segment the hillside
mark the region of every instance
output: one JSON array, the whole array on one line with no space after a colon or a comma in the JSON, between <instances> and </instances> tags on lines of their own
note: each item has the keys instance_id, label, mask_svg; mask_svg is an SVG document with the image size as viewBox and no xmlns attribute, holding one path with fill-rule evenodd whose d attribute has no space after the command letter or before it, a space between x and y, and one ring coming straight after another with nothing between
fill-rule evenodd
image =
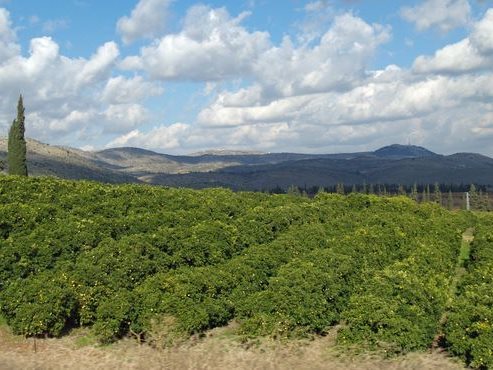
<instances>
[{"instance_id":1,"label":"hillside","mask_svg":"<svg viewBox=\"0 0 493 370\"><path fill-rule=\"evenodd\" d=\"M111 183L139 182L134 176L126 174L122 171L119 171L108 164L99 160L92 153L72 148L55 146L48 145L32 139L27 139L27 157L28 171L31 175L38 176L54 176L67 179L83 179ZM6 160L7 142L6 138L0 138L0 160Z\"/></svg>"},{"instance_id":2,"label":"hillside","mask_svg":"<svg viewBox=\"0 0 493 370\"><path fill-rule=\"evenodd\" d=\"M338 183L350 184L400 184L404 185L441 183L458 185L473 183L483 185L493 185L493 159L475 153L460 153L447 156L436 154L422 147L396 144L384 147L372 152L325 154L233 152L223 150L179 156L164 154L137 148L114 148L93 152L89 152L71 148L52 146L28 139L28 167L31 174L36 176L47 175L70 179L85 179L113 183L142 182L152 184L198 188L214 187L218 186L243 190L268 190L279 187L286 189L293 184L302 187L334 186ZM0 160L6 156L6 139L0 139Z\"/></svg>"}]
</instances>

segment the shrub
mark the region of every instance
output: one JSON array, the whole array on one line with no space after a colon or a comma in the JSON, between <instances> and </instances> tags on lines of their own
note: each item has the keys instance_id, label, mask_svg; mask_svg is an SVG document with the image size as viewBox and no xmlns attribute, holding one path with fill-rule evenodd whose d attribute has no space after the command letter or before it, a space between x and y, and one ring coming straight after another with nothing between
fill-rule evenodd
<instances>
[{"instance_id":1,"label":"shrub","mask_svg":"<svg viewBox=\"0 0 493 370\"><path fill-rule=\"evenodd\" d=\"M67 281L65 273L45 272L25 279L19 279L12 283L0 293L1 305L1 311L6 318L14 333L29 336L37 336L41 335L60 336L75 320L76 300L73 292Z\"/></svg>"}]
</instances>

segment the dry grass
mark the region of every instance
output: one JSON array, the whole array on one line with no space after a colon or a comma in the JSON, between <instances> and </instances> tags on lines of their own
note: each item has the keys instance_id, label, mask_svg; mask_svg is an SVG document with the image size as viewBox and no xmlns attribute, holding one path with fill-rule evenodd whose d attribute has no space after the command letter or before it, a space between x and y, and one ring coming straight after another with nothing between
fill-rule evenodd
<instances>
[{"instance_id":1,"label":"dry grass","mask_svg":"<svg viewBox=\"0 0 493 370\"><path fill-rule=\"evenodd\" d=\"M266 341L254 344L244 344L237 340L230 327L212 330L203 338L194 338L175 347L162 350L157 350L145 345L138 345L135 340L128 339L107 347L97 346L86 330L77 330L69 336L59 339L26 339L11 335L4 326L0 331L0 370L30 369L34 370L79 369L298 369L437 369L464 369L459 363L442 353L415 353L395 359L383 359L375 355L359 355L355 356L341 355L334 349L334 340L335 334L309 341L301 341L285 343Z\"/></svg>"}]
</instances>

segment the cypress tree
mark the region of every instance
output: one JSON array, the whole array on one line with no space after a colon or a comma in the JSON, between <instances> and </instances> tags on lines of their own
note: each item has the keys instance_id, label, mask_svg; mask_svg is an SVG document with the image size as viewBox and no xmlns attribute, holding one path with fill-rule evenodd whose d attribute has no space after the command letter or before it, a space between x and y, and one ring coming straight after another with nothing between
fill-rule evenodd
<instances>
[{"instance_id":1,"label":"cypress tree","mask_svg":"<svg viewBox=\"0 0 493 370\"><path fill-rule=\"evenodd\" d=\"M436 182L434 185L434 202L435 202L441 205L442 203L442 196L439 184Z\"/></svg>"},{"instance_id":2,"label":"cypress tree","mask_svg":"<svg viewBox=\"0 0 493 370\"><path fill-rule=\"evenodd\" d=\"M8 152L7 156L8 164L8 170L10 175L14 175L27 176L26 153L26 142L24 137L25 129L25 122L24 109L22 95L20 95L17 108L17 117L13 122L9 132L8 141Z\"/></svg>"},{"instance_id":3,"label":"cypress tree","mask_svg":"<svg viewBox=\"0 0 493 370\"><path fill-rule=\"evenodd\" d=\"M450 210L454 209L453 208L454 203L452 190L449 190L448 195L448 209Z\"/></svg>"},{"instance_id":4,"label":"cypress tree","mask_svg":"<svg viewBox=\"0 0 493 370\"><path fill-rule=\"evenodd\" d=\"M471 209L477 209L478 207L478 195L476 186L472 183L470 186L469 190L470 202Z\"/></svg>"},{"instance_id":5,"label":"cypress tree","mask_svg":"<svg viewBox=\"0 0 493 370\"><path fill-rule=\"evenodd\" d=\"M404 196L407 195L406 191L403 185L399 185L398 188L398 195Z\"/></svg>"},{"instance_id":6,"label":"cypress tree","mask_svg":"<svg viewBox=\"0 0 493 370\"><path fill-rule=\"evenodd\" d=\"M300 196L302 195L300 191L298 186L294 185L290 185L287 190L287 194L293 196Z\"/></svg>"},{"instance_id":7,"label":"cypress tree","mask_svg":"<svg viewBox=\"0 0 493 370\"><path fill-rule=\"evenodd\" d=\"M341 194L343 195L345 194L345 190L344 185L343 183L338 183L336 186L336 192L337 194Z\"/></svg>"},{"instance_id":8,"label":"cypress tree","mask_svg":"<svg viewBox=\"0 0 493 370\"><path fill-rule=\"evenodd\" d=\"M412 200L418 201L418 190L417 185L415 182L414 185L412 187L410 196Z\"/></svg>"}]
</instances>

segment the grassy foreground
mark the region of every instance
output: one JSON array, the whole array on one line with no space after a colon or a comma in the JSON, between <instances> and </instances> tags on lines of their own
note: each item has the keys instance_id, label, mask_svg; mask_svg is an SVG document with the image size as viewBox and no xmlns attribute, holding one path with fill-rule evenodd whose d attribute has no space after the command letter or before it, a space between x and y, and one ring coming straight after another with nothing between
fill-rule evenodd
<instances>
[{"instance_id":1,"label":"grassy foreground","mask_svg":"<svg viewBox=\"0 0 493 370\"><path fill-rule=\"evenodd\" d=\"M289 341L284 343L267 340L253 344L246 344L236 340L231 327L213 329L201 338L194 337L182 344L169 348L158 350L146 345L138 345L134 340L126 339L108 346L98 346L87 330L75 330L72 334L59 339L39 339L35 340L12 335L6 326L0 329L0 369L5 370L30 369L34 370L81 369L265 369L384 369L436 369L451 370L464 368L457 360L449 357L444 353L414 352L404 356L385 359L375 354L361 354L353 356L340 354L335 346L335 331L326 336L310 340Z\"/></svg>"}]
</instances>

